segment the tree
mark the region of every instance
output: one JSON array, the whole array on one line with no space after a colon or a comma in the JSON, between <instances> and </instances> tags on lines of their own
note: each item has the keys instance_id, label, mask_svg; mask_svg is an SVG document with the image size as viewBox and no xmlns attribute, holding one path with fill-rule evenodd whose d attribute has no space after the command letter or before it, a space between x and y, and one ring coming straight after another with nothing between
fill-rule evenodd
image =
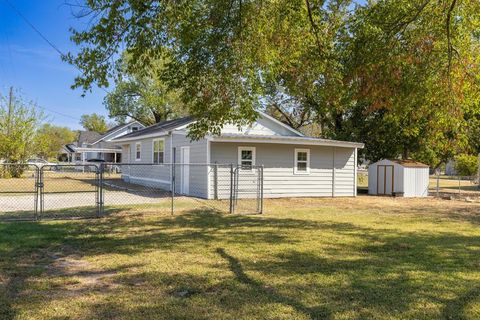
<instances>
[{"instance_id":1,"label":"tree","mask_svg":"<svg viewBox=\"0 0 480 320\"><path fill-rule=\"evenodd\" d=\"M155 75L171 88L181 90L183 103L198 120L192 128L190 136L199 138L208 132L217 134L224 123L246 124L257 118L256 110L265 108L285 122L299 128L317 124L322 137L366 141L374 135L378 144L372 144L365 155L377 157L393 156L412 157L436 166L468 146L468 134L473 131L465 125L465 109L479 107L479 44L480 2L476 0L408 0L370 1L363 5L355 5L349 0L216 1L212 0L194 0L182 3L132 0L105 1L91 0L83 16L92 18L94 22L89 29L73 32L73 39L80 48L78 55L68 55L67 60L80 68L84 74L76 78L74 86L88 90L94 82L106 87L115 73L115 58L121 48L125 48L132 61L128 68L137 72L154 68L154 62L164 58L169 63Z\"/></svg>"},{"instance_id":2,"label":"tree","mask_svg":"<svg viewBox=\"0 0 480 320\"><path fill-rule=\"evenodd\" d=\"M85 114L81 116L81 118L80 123L85 130L92 131L102 134L108 131L108 126L105 117L94 113L90 115Z\"/></svg>"},{"instance_id":3,"label":"tree","mask_svg":"<svg viewBox=\"0 0 480 320\"><path fill-rule=\"evenodd\" d=\"M128 117L136 120L145 125L151 125L180 115L184 115L183 105L180 98L180 94L178 90L170 89L165 82L160 79L158 75L164 68L164 61L158 61L154 62L154 67L139 71L133 70L129 70L129 60L128 55L125 55L119 63L118 72L115 89L105 97L104 104L109 112L109 116L120 122L125 122Z\"/></svg>"},{"instance_id":4,"label":"tree","mask_svg":"<svg viewBox=\"0 0 480 320\"><path fill-rule=\"evenodd\" d=\"M17 95L14 95L12 88L8 97L0 95L0 159L2 159L7 163L21 163L26 161L30 157L36 154L36 143L37 129L44 117L42 112L38 111L36 105L31 102L27 102ZM11 166L9 175L15 177L21 176L24 168L20 166Z\"/></svg>"},{"instance_id":5,"label":"tree","mask_svg":"<svg viewBox=\"0 0 480 320\"><path fill-rule=\"evenodd\" d=\"M346 78L353 94L353 110L360 108L361 112L347 112L343 118L354 123L349 129L362 132L372 143L366 148L367 158L374 160L385 155L411 157L437 167L468 147L466 113L467 109L478 105L479 88L476 84L479 68L478 57L480 52L478 32L476 26L479 22L480 4L476 1L462 1L461 5L454 0L444 1L442 5L429 0L421 1L394 0L373 2L357 10L350 26L351 39L347 42L346 51L350 58L346 60ZM356 119L351 119L350 115L355 115Z\"/></svg>"},{"instance_id":6,"label":"tree","mask_svg":"<svg viewBox=\"0 0 480 320\"><path fill-rule=\"evenodd\" d=\"M182 3L132 0L114 1L91 1L87 3L89 9L79 14L83 17L94 17L92 27L84 31L74 31L72 38L81 48L77 55L69 54L66 59L80 68L84 74L76 78L74 86L88 90L94 82L101 86L108 86L109 80L115 73L115 56L121 48L125 48L132 61L131 69L141 70L150 69L159 58L168 60L166 68L157 76L168 84L170 88L181 89L182 99L190 114L199 119L191 129L191 136L199 137L208 132L217 133L226 122L242 125L249 123L257 117L256 111L262 108L266 84L274 82L287 82L298 85L287 93L291 95L304 90L311 92L316 91L315 79L322 75L328 64L338 26L342 25L342 14L346 12L350 1L338 0L323 1L286 0L274 2L236 0L232 1L195 0Z\"/></svg>"},{"instance_id":7,"label":"tree","mask_svg":"<svg viewBox=\"0 0 480 320\"><path fill-rule=\"evenodd\" d=\"M56 126L46 123L41 126L37 131L36 141L37 149L37 155L43 158L51 158L55 157L58 153L62 146L75 141L78 133L69 129L70 128L64 127Z\"/></svg>"}]
</instances>

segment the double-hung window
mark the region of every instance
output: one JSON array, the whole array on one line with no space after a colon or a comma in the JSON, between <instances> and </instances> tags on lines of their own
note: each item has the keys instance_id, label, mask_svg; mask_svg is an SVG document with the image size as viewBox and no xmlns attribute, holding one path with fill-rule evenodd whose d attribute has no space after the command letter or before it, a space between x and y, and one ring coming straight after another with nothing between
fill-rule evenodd
<instances>
[{"instance_id":1,"label":"double-hung window","mask_svg":"<svg viewBox=\"0 0 480 320\"><path fill-rule=\"evenodd\" d=\"M242 170L252 170L252 168L255 164L255 147L239 147L238 150L238 163L241 167Z\"/></svg>"},{"instance_id":2,"label":"double-hung window","mask_svg":"<svg viewBox=\"0 0 480 320\"><path fill-rule=\"evenodd\" d=\"M140 161L141 159L141 143L139 142L138 141L135 145L135 159L136 161Z\"/></svg>"},{"instance_id":3,"label":"double-hung window","mask_svg":"<svg viewBox=\"0 0 480 320\"><path fill-rule=\"evenodd\" d=\"M295 149L295 156L294 173L297 174L309 174L310 172L310 149Z\"/></svg>"},{"instance_id":4,"label":"double-hung window","mask_svg":"<svg viewBox=\"0 0 480 320\"><path fill-rule=\"evenodd\" d=\"M154 140L153 141L153 163L156 164L163 164L164 162L164 139L156 139Z\"/></svg>"}]
</instances>

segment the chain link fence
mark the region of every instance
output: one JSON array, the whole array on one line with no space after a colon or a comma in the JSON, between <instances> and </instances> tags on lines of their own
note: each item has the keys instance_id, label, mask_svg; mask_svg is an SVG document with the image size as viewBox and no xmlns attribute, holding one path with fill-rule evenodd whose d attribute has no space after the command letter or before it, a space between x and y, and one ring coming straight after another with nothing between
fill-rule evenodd
<instances>
[{"instance_id":1,"label":"chain link fence","mask_svg":"<svg viewBox=\"0 0 480 320\"><path fill-rule=\"evenodd\" d=\"M458 199L470 199L476 201L480 201L480 188L478 176L460 176L444 175L436 174L430 176L429 190L429 194L433 196L441 198Z\"/></svg>"},{"instance_id":2,"label":"chain link fence","mask_svg":"<svg viewBox=\"0 0 480 320\"><path fill-rule=\"evenodd\" d=\"M208 164L151 164L129 163L122 164L96 163L95 164L47 165L41 167L21 164L0 164L0 220L24 220L88 218L104 216L121 212L133 212L140 210L156 213L174 214L184 211L212 211L228 213L263 213L263 166L253 166L245 168L234 165Z\"/></svg>"},{"instance_id":3,"label":"chain link fence","mask_svg":"<svg viewBox=\"0 0 480 320\"><path fill-rule=\"evenodd\" d=\"M0 163L0 220L33 220L37 219L39 201L38 184L40 176L40 168L34 165Z\"/></svg>"}]
</instances>

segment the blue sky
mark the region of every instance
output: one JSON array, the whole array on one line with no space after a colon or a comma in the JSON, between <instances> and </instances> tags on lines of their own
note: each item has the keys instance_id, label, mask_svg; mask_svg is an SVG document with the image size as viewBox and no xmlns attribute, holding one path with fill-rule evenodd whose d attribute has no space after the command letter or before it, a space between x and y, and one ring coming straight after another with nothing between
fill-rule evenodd
<instances>
[{"instance_id":1,"label":"blue sky","mask_svg":"<svg viewBox=\"0 0 480 320\"><path fill-rule=\"evenodd\" d=\"M52 48L21 19L4 0L0 0L0 91L6 95L10 86L20 90L24 98L37 102L39 106L44 107L50 123L71 127L75 129L80 129L79 119L82 114L95 112L106 115L107 113L102 103L105 92L97 88L83 98L81 97L82 91L69 89L79 71L61 60L59 54ZM65 4L65 0L9 0L26 18L63 52L75 51L76 47L69 39L70 35L69 26L81 28L84 22L78 20L72 16L70 7Z\"/></svg>"}]
</instances>

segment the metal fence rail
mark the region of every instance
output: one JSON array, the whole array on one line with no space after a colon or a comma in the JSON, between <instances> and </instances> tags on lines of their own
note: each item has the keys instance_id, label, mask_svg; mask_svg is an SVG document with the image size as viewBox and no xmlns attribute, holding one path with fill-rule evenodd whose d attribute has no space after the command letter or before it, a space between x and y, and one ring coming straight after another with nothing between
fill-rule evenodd
<instances>
[{"instance_id":1,"label":"metal fence rail","mask_svg":"<svg viewBox=\"0 0 480 320\"><path fill-rule=\"evenodd\" d=\"M134 212L140 209L145 212L173 214L184 211L203 211L207 210L228 213L263 213L263 166L252 166L247 168L229 164L193 164L171 163L157 164L125 163L121 164L97 163L95 164L79 164L38 166L21 164L0 164L0 220L24 220L90 218L125 212Z\"/></svg>"}]
</instances>

